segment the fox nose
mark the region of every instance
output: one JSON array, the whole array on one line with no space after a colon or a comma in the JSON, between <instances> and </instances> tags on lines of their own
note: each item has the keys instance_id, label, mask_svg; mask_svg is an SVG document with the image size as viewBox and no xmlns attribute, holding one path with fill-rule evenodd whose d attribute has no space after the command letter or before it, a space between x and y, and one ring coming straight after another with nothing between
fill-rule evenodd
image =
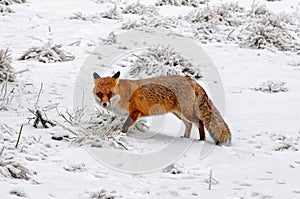
<instances>
[{"instance_id":1,"label":"fox nose","mask_svg":"<svg viewBox=\"0 0 300 199\"><path fill-rule=\"evenodd\" d=\"M106 103L101 104L104 106L102 107L107 107L109 105Z\"/></svg>"}]
</instances>

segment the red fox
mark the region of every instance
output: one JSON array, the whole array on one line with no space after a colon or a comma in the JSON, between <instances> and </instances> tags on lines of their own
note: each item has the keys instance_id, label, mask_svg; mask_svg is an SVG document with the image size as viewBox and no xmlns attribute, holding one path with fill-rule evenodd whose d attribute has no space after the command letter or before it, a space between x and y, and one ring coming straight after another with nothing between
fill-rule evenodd
<instances>
[{"instance_id":1,"label":"red fox","mask_svg":"<svg viewBox=\"0 0 300 199\"><path fill-rule=\"evenodd\" d=\"M230 130L217 109L207 95L204 89L195 81L189 77L173 75L137 80L119 79L120 73L119 71L111 77L106 77L102 78L96 73L93 74L95 85L93 91L97 102L103 107L120 114L127 114L128 116L122 128L122 132L127 133L130 126L133 125L138 118L147 116L164 114L170 112L183 121L186 128L184 135L184 137L189 138L191 133L192 124L194 123L198 128L200 137L200 140L205 140L205 136L204 125L207 129L217 145L230 145L231 141L231 135Z\"/></svg>"}]
</instances>

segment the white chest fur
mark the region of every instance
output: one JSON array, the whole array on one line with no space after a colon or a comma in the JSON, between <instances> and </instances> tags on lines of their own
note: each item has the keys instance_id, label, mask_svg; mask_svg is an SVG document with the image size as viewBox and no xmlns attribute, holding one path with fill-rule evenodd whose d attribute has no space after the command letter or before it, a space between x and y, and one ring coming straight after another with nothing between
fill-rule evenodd
<instances>
[{"instance_id":1,"label":"white chest fur","mask_svg":"<svg viewBox=\"0 0 300 199\"><path fill-rule=\"evenodd\" d=\"M120 98L120 96L118 95L113 96L110 100L110 104L108 108L107 109L112 112L118 115L128 115L128 114L127 110L123 109L121 109L118 102L119 102Z\"/></svg>"}]
</instances>

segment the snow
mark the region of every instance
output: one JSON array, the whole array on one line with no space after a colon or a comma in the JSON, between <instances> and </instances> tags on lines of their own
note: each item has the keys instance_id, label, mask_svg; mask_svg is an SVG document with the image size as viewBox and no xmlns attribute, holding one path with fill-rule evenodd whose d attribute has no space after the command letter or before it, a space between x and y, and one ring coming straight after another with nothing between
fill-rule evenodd
<instances>
[{"instance_id":1,"label":"snow","mask_svg":"<svg viewBox=\"0 0 300 199\"><path fill-rule=\"evenodd\" d=\"M194 35L193 25L183 18L195 8L184 6L156 6L158 11L154 16L147 12L143 15L127 14L122 13L122 8L137 1L116 1L117 11L122 18L116 19L106 19L100 15L115 6L115 1L85 0L47 1L29 0L25 3L8 5L14 12L0 14L0 50L9 48L12 56L12 66L16 73L16 82L9 82L7 86L8 92L15 88L11 103L7 105L6 110L0 110L0 198L171 198L224 198L228 199L247 198L300 198L300 144L300 111L300 64L299 51L282 51L272 45L262 49L252 49L242 46L235 40L225 40L232 27L216 24L221 31L208 35L214 39L189 38ZM111 75L120 69L122 77L130 77L128 68L121 66L129 63L127 50L154 44L167 44L168 37L173 38L173 48L185 58L199 66L201 72L207 76L198 82L204 87L222 113L232 132L232 145L228 147L214 145L208 133L206 142L199 142L197 129L193 127L191 139L180 138L184 131L184 125L176 118L170 114L150 118L146 121L149 127L144 133L136 129L128 136L122 134L111 138L97 138L97 131L89 135L81 129L68 124L58 114L71 115L84 104L90 105L84 111L84 117L96 112L91 90L93 85L92 72L97 71L102 76ZM300 43L299 26L299 15L300 2L294 0L276 1L272 2L263 0L216 0L199 6L201 8L217 6L223 3L236 2L247 10L251 10L252 4L265 4L267 9L277 14L286 12L293 22L285 27L294 35L293 42ZM33 60L17 60L30 48L44 46L49 43L61 45L61 50L75 57L73 61L44 63ZM48 118L74 130L87 142L80 143L71 132L59 125L46 129L33 127L33 122L28 119L35 116L27 110L38 107L43 110L57 107L46 112ZM129 20L140 20L143 16L150 25L163 24L161 29L147 28L143 25L132 31L121 29L122 24ZM21 124L24 124L19 145L15 148ZM148 6L155 6L155 1L141 0L139 2ZM65 136L62 141L52 140L51 136ZM19 173L19 178L24 178L24 171L29 179L19 179L10 175ZM112 31L116 36L116 42L109 42ZM75 13L82 13L86 18L73 18ZM125 152L119 143L123 143L129 152ZM37 98L42 82L43 84L40 96L37 103ZM148 30L158 30L151 35ZM100 147L89 147L92 143ZM212 190L208 188L211 180ZM2 88L5 83L0 83L0 89ZM141 53L141 47L135 53ZM163 17L171 17L168 21ZM213 179L209 178L211 171Z\"/></svg>"}]
</instances>

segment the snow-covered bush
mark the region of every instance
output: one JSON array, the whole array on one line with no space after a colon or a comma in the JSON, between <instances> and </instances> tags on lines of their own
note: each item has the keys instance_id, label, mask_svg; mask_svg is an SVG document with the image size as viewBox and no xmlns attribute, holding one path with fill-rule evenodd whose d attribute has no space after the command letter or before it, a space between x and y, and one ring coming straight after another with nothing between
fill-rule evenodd
<instances>
[{"instance_id":1,"label":"snow-covered bush","mask_svg":"<svg viewBox=\"0 0 300 199\"><path fill-rule=\"evenodd\" d=\"M205 43L208 41L215 41L219 42L226 41L230 41L238 44L244 47L259 49L268 48L276 48L280 50L296 52L300 53L300 35L298 29L299 24L295 21L298 21L297 17L291 15L271 13L264 4L254 4L251 10L247 10L235 3L226 3L218 6L199 8L196 9L185 16L180 18L192 24L192 32L195 37Z\"/></svg>"},{"instance_id":2,"label":"snow-covered bush","mask_svg":"<svg viewBox=\"0 0 300 199\"><path fill-rule=\"evenodd\" d=\"M258 87L254 88L254 90L258 91L267 92L265 93L270 93L287 92L288 90L287 86L286 88L286 83L281 81L275 80L268 80L270 81L262 82Z\"/></svg>"},{"instance_id":3,"label":"snow-covered bush","mask_svg":"<svg viewBox=\"0 0 300 199\"><path fill-rule=\"evenodd\" d=\"M101 21L101 16L100 14L88 15L84 15L84 14L80 12L75 12L77 13L72 13L74 14L70 17L68 18L72 20L77 20L90 21L94 23L97 23Z\"/></svg>"},{"instance_id":4,"label":"snow-covered bush","mask_svg":"<svg viewBox=\"0 0 300 199\"><path fill-rule=\"evenodd\" d=\"M129 30L130 29L141 27L149 27L162 28L169 29L178 27L180 23L179 21L171 17L157 18L159 17L152 18L142 17L141 19L137 20L130 20L123 23L121 27L123 29Z\"/></svg>"},{"instance_id":5,"label":"snow-covered bush","mask_svg":"<svg viewBox=\"0 0 300 199\"><path fill-rule=\"evenodd\" d=\"M70 140L73 145L80 146L84 146L113 148L118 149L127 150L127 138L121 132L121 128L125 121L127 116L123 116L117 115L101 108L99 108L93 115L89 115L89 121L82 121L81 117L82 119L84 109L77 110L73 113L68 112L65 114L59 113L59 116L63 118L66 121L63 123L55 121L58 125L66 129L74 135ZM147 122L145 119L139 119L132 127L132 129L138 131L142 132L148 129Z\"/></svg>"},{"instance_id":6,"label":"snow-covered bush","mask_svg":"<svg viewBox=\"0 0 300 199\"><path fill-rule=\"evenodd\" d=\"M237 26L241 24L241 19L238 18L242 15L244 9L241 7L236 3L230 3L228 4L223 4L219 6L214 6L211 8L208 6L204 8L199 8L187 14L184 18L188 21L192 23L203 23L220 24L228 26Z\"/></svg>"},{"instance_id":7,"label":"snow-covered bush","mask_svg":"<svg viewBox=\"0 0 300 199\"><path fill-rule=\"evenodd\" d=\"M115 20L120 19L122 18L117 8L116 4L115 3L114 7L113 7L101 14L101 17L109 19L113 19Z\"/></svg>"},{"instance_id":8,"label":"snow-covered bush","mask_svg":"<svg viewBox=\"0 0 300 199\"><path fill-rule=\"evenodd\" d=\"M7 81L12 82L15 80L15 76L14 71L11 65L11 56L8 49L2 50L4 49L0 50L0 83L7 80Z\"/></svg>"},{"instance_id":9,"label":"snow-covered bush","mask_svg":"<svg viewBox=\"0 0 300 199\"><path fill-rule=\"evenodd\" d=\"M5 5L10 5L16 3L20 4L18 3L24 3L27 1L25 0L0 0L0 4Z\"/></svg>"},{"instance_id":10,"label":"snow-covered bush","mask_svg":"<svg viewBox=\"0 0 300 199\"><path fill-rule=\"evenodd\" d=\"M88 196L83 198L94 199L117 199L122 198L122 197L118 195L116 191L108 191L104 189L99 190L101 191L87 192L86 191L86 195Z\"/></svg>"},{"instance_id":11,"label":"snow-covered bush","mask_svg":"<svg viewBox=\"0 0 300 199\"><path fill-rule=\"evenodd\" d=\"M198 7L202 4L204 4L210 1L208 0L157 0L159 1L155 4L158 6L168 5L179 6L189 6Z\"/></svg>"},{"instance_id":12,"label":"snow-covered bush","mask_svg":"<svg viewBox=\"0 0 300 199\"><path fill-rule=\"evenodd\" d=\"M127 59L132 59L135 57L134 61L131 61L131 66L129 73L131 77L141 77L145 76L154 77L175 74L179 74L184 76L186 75L198 79L202 77L199 70L195 69L191 62L186 59L179 53L172 49L168 47L158 46L148 48L143 52L137 55L133 55L133 57Z\"/></svg>"},{"instance_id":13,"label":"snow-covered bush","mask_svg":"<svg viewBox=\"0 0 300 199\"><path fill-rule=\"evenodd\" d=\"M281 14L275 14L270 12L263 7L259 6L260 8L258 12L257 10L250 16L252 17L247 28L243 31L244 35L241 35L242 39L240 44L247 47L259 49L270 48L274 47L280 50L285 51L289 51L300 52L300 38L295 30L291 21L288 16Z\"/></svg>"},{"instance_id":14,"label":"snow-covered bush","mask_svg":"<svg viewBox=\"0 0 300 199\"><path fill-rule=\"evenodd\" d=\"M125 21L123 24L122 22L121 28L127 30L128 30L144 26L145 25L143 21L139 20L129 20Z\"/></svg>"},{"instance_id":15,"label":"snow-covered bush","mask_svg":"<svg viewBox=\"0 0 300 199\"><path fill-rule=\"evenodd\" d=\"M109 45L117 43L117 37L115 33L113 32L111 32L108 36L107 38L102 39L102 43Z\"/></svg>"},{"instance_id":16,"label":"snow-covered bush","mask_svg":"<svg viewBox=\"0 0 300 199\"><path fill-rule=\"evenodd\" d=\"M162 170L164 173L168 173L176 175L177 174L181 174L186 173L185 168L181 165L173 163L174 164L171 164Z\"/></svg>"},{"instance_id":17,"label":"snow-covered bush","mask_svg":"<svg viewBox=\"0 0 300 199\"><path fill-rule=\"evenodd\" d=\"M291 35L284 29L283 29L266 24L253 24L248 27L248 31L247 35L249 35L242 41L241 45L247 47L259 49L263 49L267 47L273 47L273 46L280 50L285 51L291 50L292 51L296 51L300 50L300 43L298 44L296 43L295 38Z\"/></svg>"},{"instance_id":18,"label":"snow-covered bush","mask_svg":"<svg viewBox=\"0 0 300 199\"><path fill-rule=\"evenodd\" d=\"M16 134L13 130L13 129L9 127L5 124L0 124L0 176L6 178L23 179L28 180L31 178L32 172L29 171L26 167L22 165L22 161L17 158L15 152L16 152L15 147L15 140Z\"/></svg>"},{"instance_id":19,"label":"snow-covered bush","mask_svg":"<svg viewBox=\"0 0 300 199\"><path fill-rule=\"evenodd\" d=\"M62 50L61 49L62 46L59 44L54 44L51 42L49 42L44 45L45 46L38 47L34 47L27 50L19 59L20 60L36 60L40 62L46 63L61 62L74 60L75 57L67 53Z\"/></svg>"},{"instance_id":20,"label":"snow-covered bush","mask_svg":"<svg viewBox=\"0 0 300 199\"><path fill-rule=\"evenodd\" d=\"M15 12L11 9L5 6L1 6L0 4L0 14L5 15L7 13L13 13Z\"/></svg>"},{"instance_id":21,"label":"snow-covered bush","mask_svg":"<svg viewBox=\"0 0 300 199\"><path fill-rule=\"evenodd\" d=\"M153 15L158 14L157 9L156 7L149 5L151 6L147 6L143 4L142 5L139 1L136 3L130 4L125 7L122 11L123 14L129 14L146 15Z\"/></svg>"},{"instance_id":22,"label":"snow-covered bush","mask_svg":"<svg viewBox=\"0 0 300 199\"><path fill-rule=\"evenodd\" d=\"M208 41L220 40L216 34L217 33L220 31L218 27L219 26L213 25L215 24L205 23L200 23L195 26L194 29L193 28L195 38L196 38L203 42L203 43L207 43L205 42Z\"/></svg>"}]
</instances>

